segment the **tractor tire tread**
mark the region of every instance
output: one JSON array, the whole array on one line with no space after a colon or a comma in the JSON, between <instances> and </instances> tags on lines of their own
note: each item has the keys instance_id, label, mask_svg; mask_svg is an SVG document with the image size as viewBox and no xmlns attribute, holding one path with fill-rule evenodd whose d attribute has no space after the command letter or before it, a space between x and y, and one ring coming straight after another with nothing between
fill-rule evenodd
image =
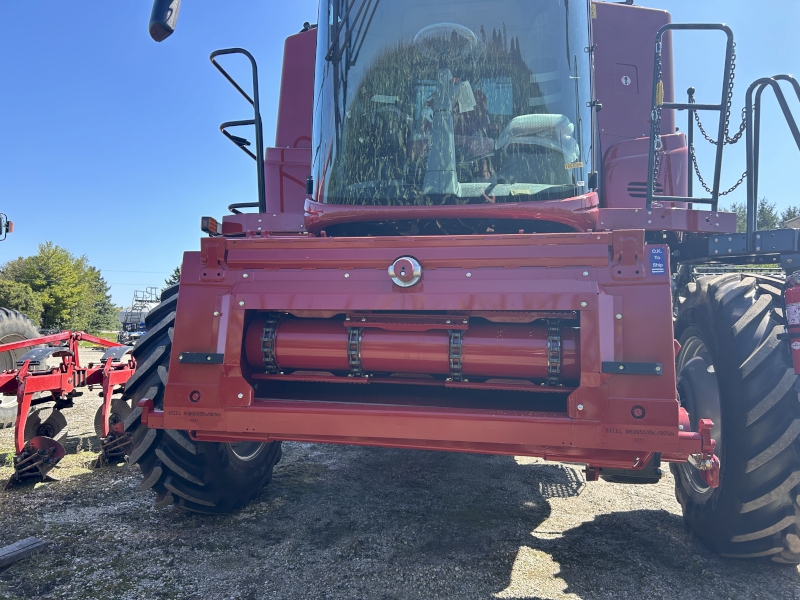
<instances>
[{"instance_id":1,"label":"tractor tire tread","mask_svg":"<svg viewBox=\"0 0 800 600\"><path fill-rule=\"evenodd\" d=\"M762 466L774 458L796 441L800 433L800 419L795 419L790 424L784 433L768 448L747 462L745 470L748 473Z\"/></svg>"},{"instance_id":2,"label":"tractor tire tread","mask_svg":"<svg viewBox=\"0 0 800 600\"><path fill-rule=\"evenodd\" d=\"M764 294L745 312L733 326L733 333L734 337L738 337L741 333L747 329L749 325L753 323L757 320L763 319L764 315L769 309L773 300L769 295Z\"/></svg>"},{"instance_id":3,"label":"tractor tire tread","mask_svg":"<svg viewBox=\"0 0 800 600\"><path fill-rule=\"evenodd\" d=\"M184 479L199 486L204 486L205 484L202 479L191 473L185 468L178 464L177 460L173 459L163 445L155 449L155 453L163 463L165 467L183 479Z\"/></svg>"},{"instance_id":4,"label":"tractor tire tread","mask_svg":"<svg viewBox=\"0 0 800 600\"><path fill-rule=\"evenodd\" d=\"M126 431L132 436L134 449L129 457L129 464L139 464L144 476L140 485L155 492L157 508L172 505L183 510L215 514L231 512L247 503L271 478L273 468L280 456L280 442L272 442L265 447L265 452L249 461L243 461L231 454L227 444L212 442L194 442L182 431L148 429L142 422L138 402L145 398L151 399L157 409L163 409L174 332L175 310L179 298L177 285L164 291L162 304L150 311L146 318L148 329L133 351L138 367L126 386L124 397L130 399L136 408L125 421Z\"/></svg>"},{"instance_id":5,"label":"tractor tire tread","mask_svg":"<svg viewBox=\"0 0 800 600\"><path fill-rule=\"evenodd\" d=\"M157 463L149 473L148 475L144 476L142 480L139 485L139 488L142 492L151 489L158 481L161 477L163 470L160 464Z\"/></svg>"},{"instance_id":6,"label":"tractor tire tread","mask_svg":"<svg viewBox=\"0 0 800 600\"><path fill-rule=\"evenodd\" d=\"M782 283L774 278L731 273L717 276L700 276L683 290L675 327L678 340L691 327L702 333L715 364L723 407L722 466L720 487L699 497L683 479L682 468L673 464L676 497L683 508L684 518L699 539L724 556L740 558L769 558L777 562L792 564L800 562L800 510L797 505L800 486L800 405L798 401L798 378L794 371L788 344L777 336L785 330L782 314ZM727 438L736 442L726 444Z\"/></svg>"},{"instance_id":7,"label":"tractor tire tread","mask_svg":"<svg viewBox=\"0 0 800 600\"><path fill-rule=\"evenodd\" d=\"M797 377L793 367L787 367L783 375L777 385L768 392L746 415L746 425L749 426L756 422L791 391L793 390Z\"/></svg>"}]
</instances>

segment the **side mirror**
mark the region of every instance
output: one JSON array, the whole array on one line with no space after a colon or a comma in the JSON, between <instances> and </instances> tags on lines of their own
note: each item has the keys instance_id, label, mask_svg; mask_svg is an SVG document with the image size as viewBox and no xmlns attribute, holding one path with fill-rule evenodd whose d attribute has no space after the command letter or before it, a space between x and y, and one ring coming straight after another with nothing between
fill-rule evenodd
<instances>
[{"instance_id":1,"label":"side mirror","mask_svg":"<svg viewBox=\"0 0 800 600\"><path fill-rule=\"evenodd\" d=\"M151 37L157 42L161 42L171 35L174 31L176 26L181 0L154 0L149 25L149 32Z\"/></svg>"}]
</instances>

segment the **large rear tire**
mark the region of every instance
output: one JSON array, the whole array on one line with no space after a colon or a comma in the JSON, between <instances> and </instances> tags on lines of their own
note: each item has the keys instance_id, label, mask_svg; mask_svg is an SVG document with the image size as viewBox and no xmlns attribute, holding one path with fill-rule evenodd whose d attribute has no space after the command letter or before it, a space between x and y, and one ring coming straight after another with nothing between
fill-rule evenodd
<instances>
[{"instance_id":1,"label":"large rear tire","mask_svg":"<svg viewBox=\"0 0 800 600\"><path fill-rule=\"evenodd\" d=\"M39 333L33 322L23 314L11 309L0 308L0 344L9 343L38 337ZM13 427L17 412L17 404L16 397L6 396L0 396L0 429L7 427ZM28 348L0 353L0 372L16 368L15 364L18 359L27 352Z\"/></svg>"},{"instance_id":2,"label":"large rear tire","mask_svg":"<svg viewBox=\"0 0 800 600\"><path fill-rule=\"evenodd\" d=\"M679 395L694 428L699 418L710 418L716 422L712 435L719 443L716 452L721 462L720 485L715 489L707 487L691 463L670 465L675 478L676 496L682 506L684 518L698 538L722 555L741 558L770 557L775 562L800 564L800 512L796 504L800 479L800 408L797 385L788 343L776 337L785 331L782 304L781 281L769 277L729 274L701 277L689 284L679 298L676 336L682 346L677 358Z\"/></svg>"},{"instance_id":3,"label":"large rear tire","mask_svg":"<svg viewBox=\"0 0 800 600\"><path fill-rule=\"evenodd\" d=\"M156 495L156 506L161 507L171 504L189 511L209 513L227 513L245 505L271 480L273 468L281 456L281 442L263 443L246 442L237 444L204 442L195 442L183 431L149 429L141 423L141 410L137 405L139 400L150 397L158 408L162 408L171 350L178 286L172 286L163 292L160 304L146 316L147 334L136 344L133 354L137 363L136 371L127 384L124 397L132 401L133 411L125 420L125 429L133 437L133 449L128 458L129 463L139 465L143 474L140 490L152 489Z\"/></svg>"}]
</instances>

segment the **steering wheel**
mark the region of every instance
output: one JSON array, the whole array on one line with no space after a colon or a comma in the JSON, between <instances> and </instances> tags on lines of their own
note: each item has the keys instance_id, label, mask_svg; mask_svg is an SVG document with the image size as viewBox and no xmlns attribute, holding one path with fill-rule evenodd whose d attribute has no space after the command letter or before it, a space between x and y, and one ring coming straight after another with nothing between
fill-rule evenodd
<instances>
[{"instance_id":1,"label":"steering wheel","mask_svg":"<svg viewBox=\"0 0 800 600\"><path fill-rule=\"evenodd\" d=\"M425 56L433 60L439 60L447 58L460 59L465 57L479 47L478 37L472 30L462 25L451 23L439 23L424 27L414 36L414 43Z\"/></svg>"}]
</instances>

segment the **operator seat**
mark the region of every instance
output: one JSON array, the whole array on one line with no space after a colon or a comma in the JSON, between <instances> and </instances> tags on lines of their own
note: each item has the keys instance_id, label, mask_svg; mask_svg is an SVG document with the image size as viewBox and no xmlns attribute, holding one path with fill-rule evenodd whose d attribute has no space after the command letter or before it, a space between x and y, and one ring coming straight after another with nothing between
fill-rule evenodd
<instances>
[{"instance_id":1,"label":"operator seat","mask_svg":"<svg viewBox=\"0 0 800 600\"><path fill-rule=\"evenodd\" d=\"M506 126L497 139L496 148L502 155L498 175L510 183L538 183L558 185L571 183L571 170L564 168L568 165L579 162L580 154L578 143L574 138L574 126L565 115L554 114L530 114L514 117Z\"/></svg>"}]
</instances>

